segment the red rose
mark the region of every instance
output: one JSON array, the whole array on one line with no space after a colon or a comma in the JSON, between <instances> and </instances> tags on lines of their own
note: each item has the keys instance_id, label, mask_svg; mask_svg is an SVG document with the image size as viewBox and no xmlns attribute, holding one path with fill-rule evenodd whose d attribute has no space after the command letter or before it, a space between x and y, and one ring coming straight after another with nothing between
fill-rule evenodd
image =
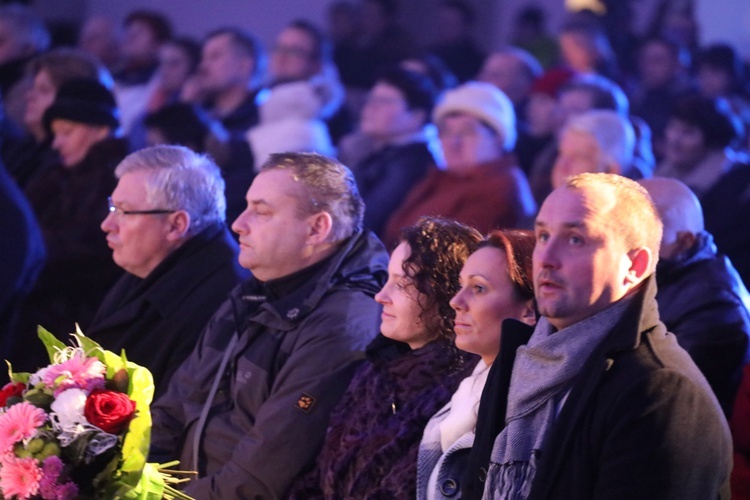
<instances>
[{"instance_id":1,"label":"red rose","mask_svg":"<svg viewBox=\"0 0 750 500\"><path fill-rule=\"evenodd\" d=\"M105 432L112 434L118 434L122 432L133 417L135 413L135 402L130 399L126 394L107 390L99 390L91 393L86 400L84 411L84 415L89 423L101 429Z\"/></svg>"},{"instance_id":2,"label":"red rose","mask_svg":"<svg viewBox=\"0 0 750 500\"><path fill-rule=\"evenodd\" d=\"M5 385L0 391L0 407L4 407L7 403L7 401L10 397L17 396L21 396L25 388L25 384L19 382L17 383L12 383L12 382Z\"/></svg>"}]
</instances>

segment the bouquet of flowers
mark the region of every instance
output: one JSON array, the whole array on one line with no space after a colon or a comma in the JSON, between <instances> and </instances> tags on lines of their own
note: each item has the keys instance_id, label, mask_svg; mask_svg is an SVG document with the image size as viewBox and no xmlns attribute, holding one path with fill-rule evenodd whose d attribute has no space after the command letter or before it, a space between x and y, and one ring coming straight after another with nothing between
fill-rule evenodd
<instances>
[{"instance_id":1,"label":"bouquet of flowers","mask_svg":"<svg viewBox=\"0 0 750 500\"><path fill-rule=\"evenodd\" d=\"M149 407L154 391L153 378L148 370L127 360L124 353L120 356L105 350L78 330L73 336L76 345L68 347L40 326L39 335L50 356L51 364L33 373L15 373L10 369L10 382L0 390L0 497L24 499L124 498L133 499L189 498L169 485L170 477L159 470L160 466L146 462L150 440L151 422Z\"/></svg>"}]
</instances>

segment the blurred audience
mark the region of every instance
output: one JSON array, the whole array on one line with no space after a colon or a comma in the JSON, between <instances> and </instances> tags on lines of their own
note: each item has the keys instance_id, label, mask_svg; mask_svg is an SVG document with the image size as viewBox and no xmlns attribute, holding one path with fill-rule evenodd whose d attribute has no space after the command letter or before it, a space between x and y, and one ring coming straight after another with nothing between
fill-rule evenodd
<instances>
[{"instance_id":1,"label":"blurred audience","mask_svg":"<svg viewBox=\"0 0 750 500\"><path fill-rule=\"evenodd\" d=\"M246 133L246 137L251 149L256 173L273 153L292 152L315 152L328 156L335 156L335 151L326 125L320 118L324 106L321 95L313 81L299 80L285 83L279 83L267 91L266 97L259 109L260 121ZM245 164L243 168L253 169L253 164Z\"/></svg>"},{"instance_id":2,"label":"blurred audience","mask_svg":"<svg viewBox=\"0 0 750 500\"><path fill-rule=\"evenodd\" d=\"M57 154L52 147L52 137L44 123L44 113L54 101L58 88L68 81L81 78L98 80L104 85L111 89L112 85L111 75L97 61L87 54L76 49L58 48L37 56L26 65L26 74L32 83L25 96L25 107L23 122L25 135L22 139L9 140L3 151L7 167L20 186L24 187L35 177L59 161Z\"/></svg>"},{"instance_id":3,"label":"blurred audience","mask_svg":"<svg viewBox=\"0 0 750 500\"><path fill-rule=\"evenodd\" d=\"M678 100L672 110L665 132L665 152L663 161L656 168L655 175L676 178L684 182L700 198L714 186L724 174L726 174L739 159L735 153L734 147L738 146L742 133L741 123L731 112L726 102L697 95L688 95Z\"/></svg>"},{"instance_id":4,"label":"blurred audience","mask_svg":"<svg viewBox=\"0 0 750 500\"><path fill-rule=\"evenodd\" d=\"M555 136L559 128L559 120L557 108L557 100L559 92L575 74L566 68L555 68L549 70L534 80L524 112L524 127L519 128L517 141L514 152L519 161L519 165L525 173L529 174L539 155L555 141Z\"/></svg>"},{"instance_id":5,"label":"blurred audience","mask_svg":"<svg viewBox=\"0 0 750 500\"><path fill-rule=\"evenodd\" d=\"M275 44L271 52L269 68L270 86L272 90L277 85L291 82L306 81L313 86L321 104L314 118L325 120L331 138L335 144L353 129L348 109L345 105L345 91L339 79L338 72L332 59L331 42L321 30L308 21L299 19L286 26L277 36Z\"/></svg>"},{"instance_id":6,"label":"blurred audience","mask_svg":"<svg viewBox=\"0 0 750 500\"><path fill-rule=\"evenodd\" d=\"M664 135L670 112L679 98L693 88L688 72L690 64L689 55L675 43L662 38L651 38L642 43L637 55L638 81L630 92L630 96L633 113L645 120L652 132L653 149L657 158L661 160L665 153Z\"/></svg>"},{"instance_id":7,"label":"blurred audience","mask_svg":"<svg viewBox=\"0 0 750 500\"><path fill-rule=\"evenodd\" d=\"M401 206L390 218L383 235L386 245L397 243L400 228L413 224L421 215L438 215L469 224L484 232L497 228L529 227L536 208L526 177L517 166L511 153L516 141L515 116L512 103L499 89L488 83L470 82L446 93L433 112L433 121L437 125L447 169L432 168L424 179L411 190Z\"/></svg>"},{"instance_id":8,"label":"blurred audience","mask_svg":"<svg viewBox=\"0 0 750 500\"><path fill-rule=\"evenodd\" d=\"M164 14L149 10L135 10L127 16L123 24L124 31L121 48L122 68L114 74L115 82L114 91L121 114L121 125L125 134L129 134L134 123L146 112L147 106L158 85L157 71L159 64L159 52L162 45L172 38L172 28L170 22Z\"/></svg>"},{"instance_id":9,"label":"blurred audience","mask_svg":"<svg viewBox=\"0 0 750 500\"><path fill-rule=\"evenodd\" d=\"M547 32L546 19L546 13L540 6L530 5L520 9L514 19L512 38L512 45L526 50L534 56L542 65L545 69L549 69L558 64L559 60L559 48L557 40Z\"/></svg>"},{"instance_id":10,"label":"blurred audience","mask_svg":"<svg viewBox=\"0 0 750 500\"><path fill-rule=\"evenodd\" d=\"M687 186L676 179L655 178L639 181L649 193L663 221L664 229L656 271L657 295L660 319L676 337L678 342L690 355L709 383L725 414L729 418L742 375L742 368L750 359L750 295L729 259L717 250L711 234L705 231L700 203Z\"/></svg>"},{"instance_id":11,"label":"blurred audience","mask_svg":"<svg viewBox=\"0 0 750 500\"><path fill-rule=\"evenodd\" d=\"M43 22L28 6L17 3L10 3L0 6L0 96L4 103L4 113L3 120L0 124L0 130L4 135L13 134L17 135L18 130L22 128L25 104L24 95L30 84L24 77L25 66L31 59L47 50L50 44L50 36Z\"/></svg>"},{"instance_id":12,"label":"blurred audience","mask_svg":"<svg viewBox=\"0 0 750 500\"><path fill-rule=\"evenodd\" d=\"M517 128L519 132L525 128L525 111L535 80L542 75L542 66L532 55L524 50L513 47L508 47L501 50L491 53L484 62L482 69L478 75L477 80L493 84L505 93L514 105L517 119Z\"/></svg>"},{"instance_id":13,"label":"blurred audience","mask_svg":"<svg viewBox=\"0 0 750 500\"><path fill-rule=\"evenodd\" d=\"M244 209L245 203L244 196L254 176L252 152L245 138L247 131L258 123L258 94L266 69L266 55L258 39L240 29L231 27L222 27L208 34L204 40L198 76L197 94L185 98L202 102L209 115L220 122L229 135L218 135L207 145L207 149L221 167L226 184L225 189L227 204L227 220L234 220Z\"/></svg>"},{"instance_id":14,"label":"blurred audience","mask_svg":"<svg viewBox=\"0 0 750 500\"><path fill-rule=\"evenodd\" d=\"M369 94L361 117L360 130L373 144L372 152L351 167L366 207L364 219L365 227L381 235L390 216L401 204L413 186L423 178L435 161L429 147L425 127L429 123L437 93L428 77L399 68L394 68L382 74Z\"/></svg>"},{"instance_id":15,"label":"blurred audience","mask_svg":"<svg viewBox=\"0 0 750 500\"><path fill-rule=\"evenodd\" d=\"M104 15L93 15L85 20L79 31L77 47L95 58L108 69L111 73L115 73L121 69L122 59L121 49L122 43L122 35L121 28L114 19Z\"/></svg>"},{"instance_id":16,"label":"blurred audience","mask_svg":"<svg viewBox=\"0 0 750 500\"><path fill-rule=\"evenodd\" d=\"M434 44L427 48L427 52L431 53L440 58L457 78L460 83L475 79L485 58L485 53L477 44L472 35L472 29L475 23L476 13L468 2L461 0L441 0L437 7L437 16L435 30L437 40Z\"/></svg>"},{"instance_id":17,"label":"blurred audience","mask_svg":"<svg viewBox=\"0 0 750 500\"><path fill-rule=\"evenodd\" d=\"M561 131L557 157L553 167L551 182L553 189L562 186L566 178L584 172L600 172L624 175L631 169L635 142L635 133L629 121L617 112L610 110L592 110L571 117L566 123Z\"/></svg>"},{"instance_id":18,"label":"blurred audience","mask_svg":"<svg viewBox=\"0 0 750 500\"><path fill-rule=\"evenodd\" d=\"M732 111L742 122L744 126L745 138L750 137L750 96L750 75L744 66L740 57L732 47L726 44L712 44L699 51L695 63L695 69L698 88L704 96L715 99L722 98L727 101Z\"/></svg>"},{"instance_id":19,"label":"blurred audience","mask_svg":"<svg viewBox=\"0 0 750 500\"><path fill-rule=\"evenodd\" d=\"M74 330L75 323L79 323L85 333L102 298L122 272L113 262L99 226L108 209L107 198L115 186L114 167L127 155L127 140L116 136L119 126L119 114L113 94L97 80L75 79L61 85L52 104L44 113L44 124L53 139L52 146L59 154L60 162L32 180L24 189L41 228L48 254L47 263L20 313L17 347L11 360L18 371L32 371L47 364L48 359L36 337L36 325L41 325L61 338Z\"/></svg>"}]
</instances>

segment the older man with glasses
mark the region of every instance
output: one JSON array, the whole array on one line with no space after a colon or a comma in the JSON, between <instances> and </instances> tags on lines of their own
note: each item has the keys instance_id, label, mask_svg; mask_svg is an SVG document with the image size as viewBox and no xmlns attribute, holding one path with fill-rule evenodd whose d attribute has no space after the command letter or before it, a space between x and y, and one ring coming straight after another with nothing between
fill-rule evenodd
<instances>
[{"instance_id":1,"label":"older man with glasses","mask_svg":"<svg viewBox=\"0 0 750 500\"><path fill-rule=\"evenodd\" d=\"M219 169L210 159L179 146L158 146L135 152L124 159L114 172L119 181L109 200L109 212L101 225L116 264L127 272L105 297L87 333L106 348L118 352L124 348L128 358L149 368L154 375L157 396L166 388L172 373L192 350L204 325L234 287L249 275L237 262L238 249L225 224L224 182Z\"/></svg>"}]
</instances>

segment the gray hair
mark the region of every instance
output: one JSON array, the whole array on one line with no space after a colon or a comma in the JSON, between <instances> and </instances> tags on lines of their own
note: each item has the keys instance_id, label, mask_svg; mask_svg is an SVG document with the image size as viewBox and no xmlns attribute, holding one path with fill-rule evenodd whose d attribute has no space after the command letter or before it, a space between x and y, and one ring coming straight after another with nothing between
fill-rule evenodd
<instances>
[{"instance_id":1,"label":"gray hair","mask_svg":"<svg viewBox=\"0 0 750 500\"><path fill-rule=\"evenodd\" d=\"M601 151L606 158L619 166L622 172L627 171L633 162L635 143L635 132L628 119L613 110L592 110L570 117L565 124L562 131L563 134L569 131L575 131L585 133L593 137L596 141Z\"/></svg>"},{"instance_id":2,"label":"gray hair","mask_svg":"<svg viewBox=\"0 0 750 500\"><path fill-rule=\"evenodd\" d=\"M115 174L118 179L129 173L143 171L148 172L148 180L146 185L147 201L153 209L183 210L190 215L189 235L195 235L212 224L225 221L226 201L224 192L225 184L218 166L208 156L196 153L184 146L160 145L143 149L130 154L116 167Z\"/></svg>"},{"instance_id":3,"label":"gray hair","mask_svg":"<svg viewBox=\"0 0 750 500\"><path fill-rule=\"evenodd\" d=\"M645 247L650 249L654 258L651 271L655 269L659 253L663 230L663 224L660 216L647 190L637 182L617 174L599 173L582 173L565 179L563 187L576 190L587 188L598 190L609 189L615 202L611 215L610 222L614 232L622 237L628 250L632 250Z\"/></svg>"},{"instance_id":4,"label":"gray hair","mask_svg":"<svg viewBox=\"0 0 750 500\"><path fill-rule=\"evenodd\" d=\"M41 19L29 7L19 4L9 4L0 7L0 22L4 22L12 32L16 40L20 42L24 49L23 55L30 55L47 50L50 44L50 35Z\"/></svg>"},{"instance_id":5,"label":"gray hair","mask_svg":"<svg viewBox=\"0 0 750 500\"><path fill-rule=\"evenodd\" d=\"M290 152L272 154L262 167L261 171L280 169L288 170L295 180L303 185L309 196L299 199L298 209L303 217L323 211L331 216L333 223L329 240L335 243L344 240L362 229L364 210L364 203L360 195L352 172L345 166L334 159L315 153L295 153Z\"/></svg>"}]
</instances>

